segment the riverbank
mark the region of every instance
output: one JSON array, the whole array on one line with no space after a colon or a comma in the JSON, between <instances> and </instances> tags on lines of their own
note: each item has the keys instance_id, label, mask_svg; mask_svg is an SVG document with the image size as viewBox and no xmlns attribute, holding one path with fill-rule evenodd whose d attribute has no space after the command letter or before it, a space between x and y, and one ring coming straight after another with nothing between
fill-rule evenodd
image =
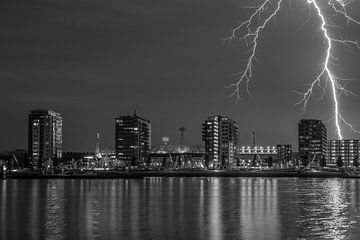
<instances>
[{"instance_id":1,"label":"riverbank","mask_svg":"<svg viewBox=\"0 0 360 240\"><path fill-rule=\"evenodd\" d=\"M134 179L148 177L274 177L278 178L285 177L310 178L335 178L350 177L357 178L360 176L356 175L350 176L338 171L307 171L285 170L259 170L255 171L239 170L160 170L158 171L133 171L129 172L121 171L95 171L73 172L68 172L60 174L44 174L40 172L22 171L14 172L6 175L6 179L117 179L115 178L124 179Z\"/></svg>"}]
</instances>

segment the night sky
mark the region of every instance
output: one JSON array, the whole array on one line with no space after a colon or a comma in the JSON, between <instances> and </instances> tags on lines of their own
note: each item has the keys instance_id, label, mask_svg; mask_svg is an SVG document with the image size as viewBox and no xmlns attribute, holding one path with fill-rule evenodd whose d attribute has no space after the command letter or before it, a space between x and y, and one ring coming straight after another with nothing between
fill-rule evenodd
<instances>
[{"instance_id":1,"label":"night sky","mask_svg":"<svg viewBox=\"0 0 360 240\"><path fill-rule=\"evenodd\" d=\"M326 121L331 119L333 111L330 94L325 95L324 100L318 101L322 91L315 92L307 111L293 105L302 97L294 91L305 91L307 85L321 69L326 47L320 29L320 21L313 10L311 19L304 27L299 28L307 18L309 13L305 0L292 0L292 5L286 0L279 14L261 34L254 75L250 88L251 97L242 92L243 99L236 104L234 99L227 97L232 91L224 87L236 80L236 73L241 71L246 63L247 49L243 41L237 40L223 44L221 40L229 35L232 28L248 16L251 10L240 7L252 5L257 1L230 0L12 0L2 0L0 6L0 105L1 113L0 136L0 151L27 148L27 116L32 109L49 108L60 112L63 117L63 151L93 151L95 147L95 134L100 131L102 148L114 149L114 120L117 115L132 114L134 108L139 115L151 121L153 144L160 144L162 136L169 136L172 144L180 143L178 127L186 127L188 131L185 138L186 144L201 144L201 125L207 116L218 114L225 115L237 121L240 129L240 145L250 145L252 131L257 131L257 144L268 145L287 143L297 146L297 125L300 118L317 118ZM352 79L360 79L360 50L355 54L338 45L333 55L339 60L331 67L339 76ZM341 107L344 117L360 130L360 100L353 97L342 96ZM360 40L360 26L345 23L342 18L336 18L332 23L346 28L332 28L348 38ZM360 19L360 1L353 1L349 6L349 12L356 19ZM347 81L347 88L360 95L360 81ZM328 121L328 138L335 137L334 121ZM344 138L359 138L344 127Z\"/></svg>"}]
</instances>

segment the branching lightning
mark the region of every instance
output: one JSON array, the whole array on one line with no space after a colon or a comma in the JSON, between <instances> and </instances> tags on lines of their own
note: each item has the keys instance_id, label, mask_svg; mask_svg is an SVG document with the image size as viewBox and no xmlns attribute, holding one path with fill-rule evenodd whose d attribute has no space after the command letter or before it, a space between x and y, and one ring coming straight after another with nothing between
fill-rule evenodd
<instances>
[{"instance_id":1,"label":"branching lightning","mask_svg":"<svg viewBox=\"0 0 360 240\"><path fill-rule=\"evenodd\" d=\"M303 96L295 105L302 105L305 112L308 103L312 95L314 89L317 85L323 90L320 99L325 95L326 88L330 87L333 102L334 112L333 118L335 122L336 132L339 140L343 138L341 124L343 124L351 129L352 131L360 134L340 113L339 98L341 94L352 95L357 97L354 93L345 88L344 82L349 79L339 78L331 71L330 67L332 59L337 60L332 54L332 50L335 45L339 44L349 48L353 48L360 50L360 42L339 37L332 36L328 28L333 28L337 26L329 24L321 7L318 3L319 0L303 0L316 12L317 16L321 21L321 31L327 45L326 54L321 71L316 76L305 92L296 92ZM236 101L241 100L240 89L242 84L245 84L247 92L250 96L249 85L253 77L254 62L256 61L256 53L259 43L259 37L261 32L267 25L278 13L284 0L265 0L260 6L248 7L255 10L248 19L233 29L229 37L224 39L226 41L238 38L245 41L247 47L249 47L249 56L244 70L240 73L237 81L227 87L235 90L229 96L236 97ZM360 26L360 22L349 15L347 8L347 2L344 0L328 0L327 4L334 14L344 17L348 24L352 23ZM305 24L311 19L310 13L308 19L303 23ZM241 33L241 37L236 37ZM322 86L322 81L326 82Z\"/></svg>"}]
</instances>

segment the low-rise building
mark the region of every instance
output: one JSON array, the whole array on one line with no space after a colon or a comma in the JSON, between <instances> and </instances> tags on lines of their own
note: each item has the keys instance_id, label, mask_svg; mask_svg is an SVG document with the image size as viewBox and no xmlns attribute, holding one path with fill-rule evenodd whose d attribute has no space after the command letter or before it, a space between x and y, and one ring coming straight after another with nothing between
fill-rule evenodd
<instances>
[{"instance_id":1,"label":"low-rise building","mask_svg":"<svg viewBox=\"0 0 360 240\"><path fill-rule=\"evenodd\" d=\"M146 165L151 168L168 168L166 169L183 168L185 169L190 168L205 168L205 150L203 146L191 145L176 145L162 144L164 145L154 146L151 150L151 152L147 161Z\"/></svg>"},{"instance_id":2,"label":"low-rise building","mask_svg":"<svg viewBox=\"0 0 360 240\"><path fill-rule=\"evenodd\" d=\"M238 155L238 164L241 167L249 168L250 167L264 167L269 165L269 161L273 161L275 162L277 158L277 148L274 146L266 146L268 147L260 146L256 146L252 147L248 146L243 146L239 148Z\"/></svg>"},{"instance_id":3,"label":"low-rise building","mask_svg":"<svg viewBox=\"0 0 360 240\"><path fill-rule=\"evenodd\" d=\"M288 166L291 162L293 158L292 147L292 145L288 144L279 144L276 146L277 152L277 159L279 163L283 166Z\"/></svg>"},{"instance_id":4,"label":"low-rise building","mask_svg":"<svg viewBox=\"0 0 360 240\"><path fill-rule=\"evenodd\" d=\"M327 153L326 155L327 165L331 166L335 166L337 165L337 161L340 157L344 164L344 166L351 166L353 165L353 161L354 159L359 157L360 153L360 140L358 139L343 139L341 140L335 139L331 140L328 140L327 145Z\"/></svg>"}]
</instances>

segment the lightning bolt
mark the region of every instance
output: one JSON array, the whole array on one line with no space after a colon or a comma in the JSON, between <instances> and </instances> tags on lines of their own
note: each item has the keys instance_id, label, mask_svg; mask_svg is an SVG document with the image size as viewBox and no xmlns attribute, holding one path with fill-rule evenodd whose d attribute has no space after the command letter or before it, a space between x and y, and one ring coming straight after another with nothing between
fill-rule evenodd
<instances>
[{"instance_id":1,"label":"lightning bolt","mask_svg":"<svg viewBox=\"0 0 360 240\"><path fill-rule=\"evenodd\" d=\"M360 24L360 22L351 17L348 13L346 7L347 4L342 0L334 0L332 1L330 0L328 4L331 5L333 10L337 13L344 16L348 22L349 23L351 22L356 24ZM336 5L337 3L340 7L340 9L336 7Z\"/></svg>"},{"instance_id":2,"label":"lightning bolt","mask_svg":"<svg viewBox=\"0 0 360 240\"><path fill-rule=\"evenodd\" d=\"M330 34L329 28L336 27L328 23L317 0L304 0L314 9L321 21L321 31L327 44L326 54L321 71L314 79L311 83L308 89L304 92L296 92L303 96L295 105L302 105L304 112L316 86L321 88L323 92L320 99L325 95L326 88L330 85L332 99L333 99L334 114L333 118L335 122L336 132L338 139L343 139L341 124L343 124L350 128L353 132L360 134L340 113L339 98L342 94L358 96L345 88L343 83L346 79L338 77L331 71L330 67L332 59L337 60L332 54L333 45L340 44L348 48L360 49L360 43L357 41L335 37ZM245 69L240 73L237 81L227 87L235 90L230 96L236 98L236 102L241 99L240 92L241 85L245 82L247 92L250 96L249 85L253 75L254 61L256 61L256 53L259 43L259 37L261 32L267 25L278 13L284 0L266 0L259 6L251 7L254 11L248 19L240 24L232 30L231 34L228 38L222 39L225 41L236 39L239 32L244 31L240 39L244 40L249 49L250 56L248 57ZM343 0L329 0L327 3L331 10L337 15L341 15L347 20L348 24L352 23L360 26L360 22L350 16L347 10L347 3ZM325 85L321 86L322 79L325 79ZM307 23L311 17L309 14L309 17L303 25ZM275 2L275 6L271 5Z\"/></svg>"},{"instance_id":3,"label":"lightning bolt","mask_svg":"<svg viewBox=\"0 0 360 240\"><path fill-rule=\"evenodd\" d=\"M236 101L241 100L240 91L240 87L241 83L246 82L246 90L249 95L251 95L249 89L249 85L253 75L253 66L256 59L255 54L256 56L256 52L258 45L258 41L261 29L264 29L274 16L276 16L280 8L282 0L278 0L277 3L276 8L272 10L271 15L266 18L261 25L259 25L254 29L252 29L252 25L255 18L260 19L263 13L269 8L271 4L271 0L266 0L263 4L256 9L256 10L250 17L247 21L243 22L238 26L232 30L232 35L222 40L227 41L236 39L236 33L241 30L245 27L247 32L240 38L245 41L247 46L251 45L249 52L250 52L250 56L248 59L245 70L240 73L240 79L236 82L226 87L231 88L235 88L234 92L230 95L231 97L236 96Z\"/></svg>"}]
</instances>

